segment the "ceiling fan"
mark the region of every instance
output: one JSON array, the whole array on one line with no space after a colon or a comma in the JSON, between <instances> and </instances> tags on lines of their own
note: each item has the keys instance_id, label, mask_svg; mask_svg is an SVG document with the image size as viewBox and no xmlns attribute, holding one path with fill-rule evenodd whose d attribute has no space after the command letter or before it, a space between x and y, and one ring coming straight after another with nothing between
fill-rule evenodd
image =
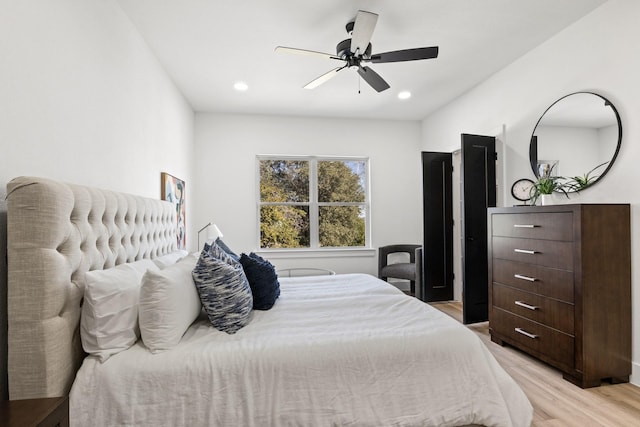
<instances>
[{"instance_id":1,"label":"ceiling fan","mask_svg":"<svg viewBox=\"0 0 640 427\"><path fill-rule=\"evenodd\" d=\"M438 46L426 47L392 51L375 54L371 54L372 48L370 41L378 19L378 14L360 10L353 21L346 23L346 29L351 38L341 41L337 46L335 55L316 51L280 46L276 47L275 52L290 53L321 57L333 60L344 61L343 65L333 69L308 83L304 88L309 89L315 88L331 79L340 71L346 68L357 69L358 74L374 89L378 92L382 92L390 87L386 81L370 67L361 65L364 63L383 63L409 61L436 58L438 54Z\"/></svg>"}]
</instances>

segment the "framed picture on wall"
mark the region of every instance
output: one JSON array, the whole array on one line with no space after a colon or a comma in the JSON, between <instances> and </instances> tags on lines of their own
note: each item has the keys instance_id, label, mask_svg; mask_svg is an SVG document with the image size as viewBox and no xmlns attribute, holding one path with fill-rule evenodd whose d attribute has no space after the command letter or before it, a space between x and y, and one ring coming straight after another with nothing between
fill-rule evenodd
<instances>
[{"instance_id":1,"label":"framed picture on wall","mask_svg":"<svg viewBox=\"0 0 640 427\"><path fill-rule=\"evenodd\" d=\"M176 212L177 228L177 243L178 249L186 249L186 222L185 199L185 183L184 181L165 172L161 172L161 199L168 201L174 204Z\"/></svg>"}]
</instances>

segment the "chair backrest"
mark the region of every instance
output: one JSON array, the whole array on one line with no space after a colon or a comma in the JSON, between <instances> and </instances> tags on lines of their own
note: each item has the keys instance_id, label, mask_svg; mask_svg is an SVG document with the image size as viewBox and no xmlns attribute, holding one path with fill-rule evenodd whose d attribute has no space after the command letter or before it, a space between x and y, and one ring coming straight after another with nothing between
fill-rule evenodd
<instances>
[{"instance_id":1,"label":"chair backrest","mask_svg":"<svg viewBox=\"0 0 640 427\"><path fill-rule=\"evenodd\" d=\"M379 269L387 265L387 258L389 254L402 252L404 253L408 253L410 258L410 263L415 263L415 253L416 249L421 248L423 245L413 244L396 244L392 245L383 246L379 248Z\"/></svg>"},{"instance_id":2,"label":"chair backrest","mask_svg":"<svg viewBox=\"0 0 640 427\"><path fill-rule=\"evenodd\" d=\"M378 277L382 277L381 271L384 267L388 265L388 255L396 253L409 253L409 263L416 263L416 250L422 247L422 245L414 244L393 244L395 245L390 245L379 247L378 266Z\"/></svg>"}]
</instances>

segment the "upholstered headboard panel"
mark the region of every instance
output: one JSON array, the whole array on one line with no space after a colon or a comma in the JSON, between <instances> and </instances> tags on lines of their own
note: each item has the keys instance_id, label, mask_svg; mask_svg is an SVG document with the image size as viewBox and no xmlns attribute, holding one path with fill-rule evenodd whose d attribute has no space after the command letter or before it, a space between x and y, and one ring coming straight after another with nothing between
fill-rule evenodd
<instances>
[{"instance_id":1,"label":"upholstered headboard panel","mask_svg":"<svg viewBox=\"0 0 640 427\"><path fill-rule=\"evenodd\" d=\"M34 177L18 177L7 184L8 318L8 360L9 396L11 400L20 399L61 396L67 394L84 356L79 335L79 325L85 273L91 270L111 268L116 265L146 258L153 258L177 250L177 232L175 210L172 203Z\"/></svg>"}]
</instances>

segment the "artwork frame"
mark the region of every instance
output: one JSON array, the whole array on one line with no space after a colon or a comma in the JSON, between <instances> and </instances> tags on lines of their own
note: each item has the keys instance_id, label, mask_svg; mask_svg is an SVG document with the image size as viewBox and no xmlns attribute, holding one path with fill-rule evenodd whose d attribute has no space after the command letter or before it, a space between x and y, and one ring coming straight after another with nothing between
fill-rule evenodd
<instances>
[{"instance_id":1,"label":"artwork frame","mask_svg":"<svg viewBox=\"0 0 640 427\"><path fill-rule=\"evenodd\" d=\"M175 205L176 213L177 235L177 243L178 249L186 249L186 212L185 181L166 172L161 172L161 199L170 202Z\"/></svg>"},{"instance_id":2,"label":"artwork frame","mask_svg":"<svg viewBox=\"0 0 640 427\"><path fill-rule=\"evenodd\" d=\"M538 177L547 176L560 176L559 171L559 160L538 160L537 165Z\"/></svg>"}]
</instances>

